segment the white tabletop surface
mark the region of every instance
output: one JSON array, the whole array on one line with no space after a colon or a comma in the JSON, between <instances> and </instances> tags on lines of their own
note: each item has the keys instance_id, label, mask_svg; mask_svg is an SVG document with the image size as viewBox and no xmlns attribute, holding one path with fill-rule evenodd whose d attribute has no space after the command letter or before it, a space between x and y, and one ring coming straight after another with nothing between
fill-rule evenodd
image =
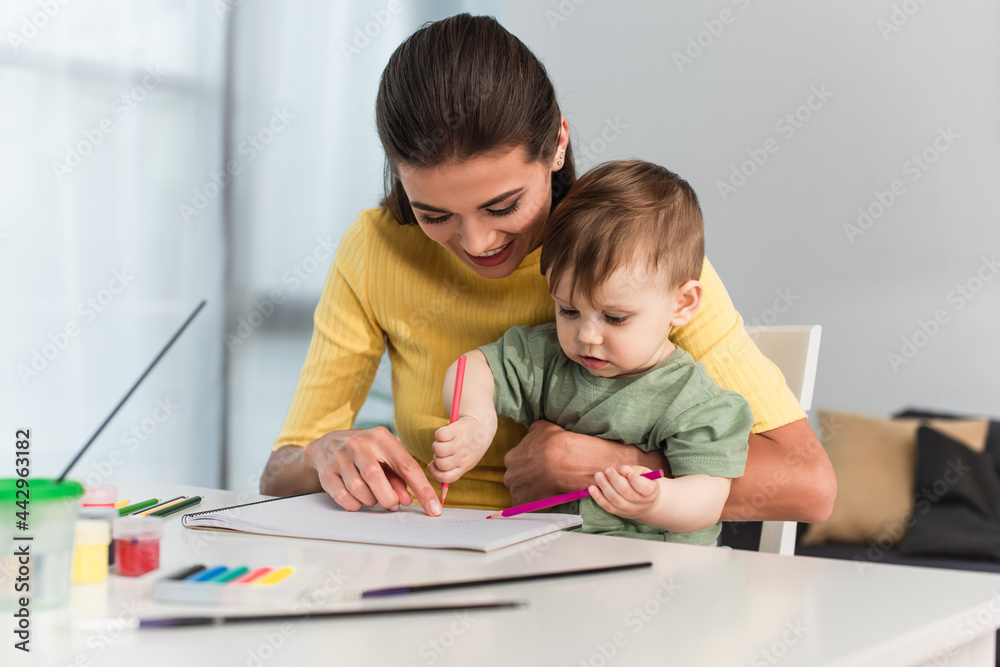
<instances>
[{"instance_id":1,"label":"white tabletop surface","mask_svg":"<svg viewBox=\"0 0 1000 667\"><path fill-rule=\"evenodd\" d=\"M137 580L111 576L106 583L74 586L69 613L36 613L30 658L12 649L11 620L7 614L0 626L4 640L2 664L87 665L352 665L715 665L879 665L988 664L995 630L1000 624L1000 575L785 556L568 533L545 537L490 553L386 547L183 529L179 514L166 519L160 570ZM192 563L262 566L291 565L316 569L322 586L332 591L559 570L649 560L653 568L620 573L397 598L376 604L430 604L516 600L528 603L520 609L347 619L299 621L158 630L128 630L121 620L207 611L203 608L155 603L150 596L151 580ZM259 500L263 497L170 484L118 480L119 497L140 498L200 494L206 498L199 510Z\"/></svg>"}]
</instances>

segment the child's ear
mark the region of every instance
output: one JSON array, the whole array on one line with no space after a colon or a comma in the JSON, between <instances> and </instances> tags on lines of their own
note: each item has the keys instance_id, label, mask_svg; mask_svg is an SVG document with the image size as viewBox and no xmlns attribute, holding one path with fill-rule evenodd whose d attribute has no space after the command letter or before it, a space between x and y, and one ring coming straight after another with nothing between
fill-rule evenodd
<instances>
[{"instance_id":1,"label":"child's ear","mask_svg":"<svg viewBox=\"0 0 1000 667\"><path fill-rule=\"evenodd\" d=\"M671 327L679 327L685 325L691 320L699 307L702 294L702 285L699 281L691 280L684 283L676 289L675 294L676 299L671 321Z\"/></svg>"}]
</instances>

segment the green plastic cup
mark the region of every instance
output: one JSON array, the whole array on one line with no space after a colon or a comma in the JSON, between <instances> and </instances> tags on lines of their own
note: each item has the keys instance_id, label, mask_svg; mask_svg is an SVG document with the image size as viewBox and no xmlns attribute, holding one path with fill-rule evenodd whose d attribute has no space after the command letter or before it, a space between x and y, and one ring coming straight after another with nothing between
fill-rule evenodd
<instances>
[{"instance_id":1,"label":"green plastic cup","mask_svg":"<svg viewBox=\"0 0 1000 667\"><path fill-rule=\"evenodd\" d=\"M17 503L24 500L24 494L18 495L18 479L0 479L0 609L7 610L20 606L20 598L29 598L31 610L51 609L65 605L68 601L72 569L74 530L83 490L81 483L66 480L58 483L52 479L28 478L26 490L28 494L26 529L21 529L17 523L22 520L17 514L26 511Z\"/></svg>"}]
</instances>

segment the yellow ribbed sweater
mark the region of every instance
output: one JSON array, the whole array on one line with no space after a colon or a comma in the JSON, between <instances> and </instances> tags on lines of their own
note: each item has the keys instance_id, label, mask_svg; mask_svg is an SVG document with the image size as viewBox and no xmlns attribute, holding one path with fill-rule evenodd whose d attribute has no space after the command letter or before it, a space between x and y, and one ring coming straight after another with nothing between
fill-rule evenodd
<instances>
[{"instance_id":1,"label":"yellow ribbed sweater","mask_svg":"<svg viewBox=\"0 0 1000 667\"><path fill-rule=\"evenodd\" d=\"M418 226L399 226L385 208L364 210L343 235L315 314L313 337L286 419L273 449L288 445L302 446L329 431L349 429L366 397L386 347L391 361L395 432L404 446L423 467L430 462L434 431L449 421L441 396L445 370L460 354L498 339L512 325L536 325L554 320L554 306L539 267L541 249L534 250L510 276L502 279L481 279L459 259L426 236ZM704 286L702 304L692 321L671 333L671 340L703 363L717 384L743 394L756 416L753 432L766 431L805 417L776 367L762 356L743 329L743 323L713 267L706 259L701 280ZM477 467L451 486L448 505L494 509L511 505L511 497L502 482L504 454L524 436L526 428L502 417L494 443Z\"/></svg>"}]
</instances>

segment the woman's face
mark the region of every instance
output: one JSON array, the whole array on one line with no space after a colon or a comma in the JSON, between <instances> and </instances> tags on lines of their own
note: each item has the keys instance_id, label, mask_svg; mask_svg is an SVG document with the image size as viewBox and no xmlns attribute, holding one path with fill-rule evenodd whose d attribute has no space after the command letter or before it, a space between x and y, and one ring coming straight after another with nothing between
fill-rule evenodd
<instances>
[{"instance_id":1,"label":"woman's face","mask_svg":"<svg viewBox=\"0 0 1000 667\"><path fill-rule=\"evenodd\" d=\"M541 233L551 207L551 172L559 168L560 153L558 149L551 165L529 160L522 146L432 168L415 168L399 165L398 174L419 225L427 236L453 253L481 277L493 279L509 276L541 242Z\"/></svg>"}]
</instances>

